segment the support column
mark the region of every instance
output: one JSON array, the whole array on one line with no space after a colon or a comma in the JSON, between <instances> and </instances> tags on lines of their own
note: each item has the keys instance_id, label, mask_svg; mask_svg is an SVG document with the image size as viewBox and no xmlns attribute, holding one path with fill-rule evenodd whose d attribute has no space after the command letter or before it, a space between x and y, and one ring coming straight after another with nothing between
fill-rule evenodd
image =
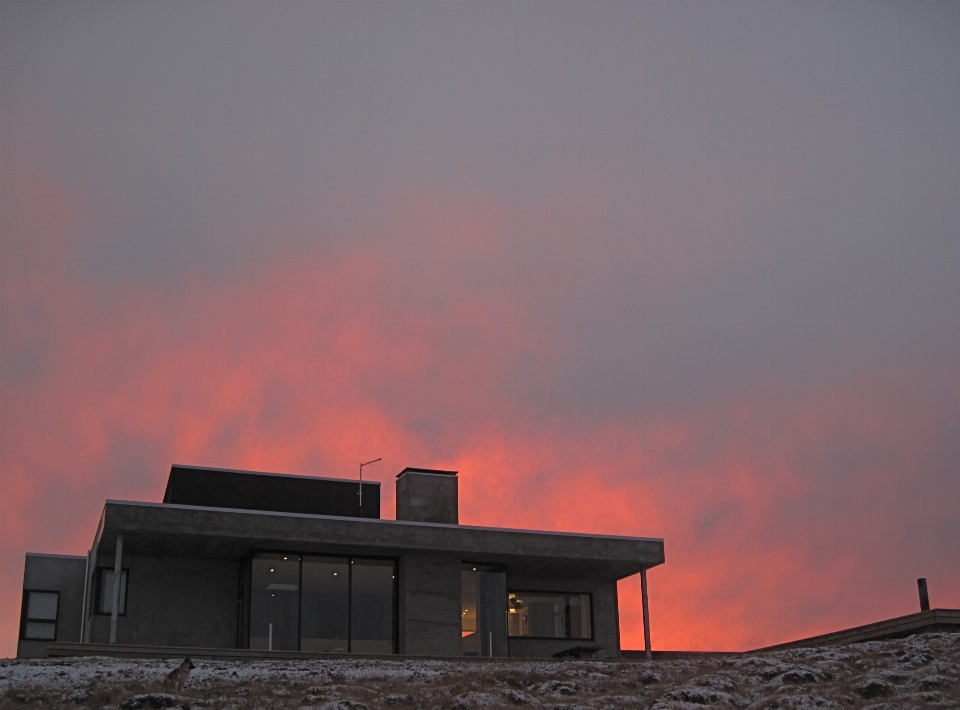
<instances>
[{"instance_id":1,"label":"support column","mask_svg":"<svg viewBox=\"0 0 960 710\"><path fill-rule=\"evenodd\" d=\"M122 564L123 537L122 533L118 533L116 542L114 572L114 581L112 597L112 602L109 643L113 644L117 644L117 634L121 586Z\"/></svg>"},{"instance_id":2,"label":"support column","mask_svg":"<svg viewBox=\"0 0 960 710\"><path fill-rule=\"evenodd\" d=\"M645 654L647 660L652 660L652 654L650 634L648 598L646 568L642 568L640 572L642 599L643 622L644 634Z\"/></svg>"},{"instance_id":3,"label":"support column","mask_svg":"<svg viewBox=\"0 0 960 710\"><path fill-rule=\"evenodd\" d=\"M88 550L88 554L86 560L84 574L84 581L82 602L81 611L81 621L79 642L84 644L87 640L86 629L88 622L88 609L89 597L88 595L90 583L90 563L92 550Z\"/></svg>"}]
</instances>

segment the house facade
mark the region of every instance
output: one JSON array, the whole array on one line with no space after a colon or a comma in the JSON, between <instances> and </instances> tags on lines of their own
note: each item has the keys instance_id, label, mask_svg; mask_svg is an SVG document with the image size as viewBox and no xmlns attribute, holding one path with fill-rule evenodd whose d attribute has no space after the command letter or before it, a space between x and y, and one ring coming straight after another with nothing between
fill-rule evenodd
<instances>
[{"instance_id":1,"label":"house facade","mask_svg":"<svg viewBox=\"0 0 960 710\"><path fill-rule=\"evenodd\" d=\"M571 656L609 658L620 656L617 581L665 562L663 539L563 533L459 525L457 472L407 468L396 479L396 520L380 519L380 484L174 465L162 503L107 500L88 556L26 555L18 657L43 657L54 642L193 648L378 655L532 657Z\"/></svg>"}]
</instances>

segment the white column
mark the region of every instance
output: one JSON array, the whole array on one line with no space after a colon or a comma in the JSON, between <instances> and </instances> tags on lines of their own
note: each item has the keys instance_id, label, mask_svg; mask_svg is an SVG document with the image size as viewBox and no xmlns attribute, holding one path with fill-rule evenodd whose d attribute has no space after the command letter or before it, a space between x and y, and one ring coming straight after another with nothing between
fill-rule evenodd
<instances>
[{"instance_id":1,"label":"white column","mask_svg":"<svg viewBox=\"0 0 960 710\"><path fill-rule=\"evenodd\" d=\"M642 568L640 572L642 599L643 622L644 634L645 653L647 660L652 660L652 653L650 637L649 613L646 568Z\"/></svg>"},{"instance_id":2,"label":"white column","mask_svg":"<svg viewBox=\"0 0 960 710\"><path fill-rule=\"evenodd\" d=\"M112 604L110 628L110 644L116 644L117 640L117 633L119 610L121 586L122 562L123 537L122 533L118 533L116 542L114 572L114 581L112 599Z\"/></svg>"}]
</instances>

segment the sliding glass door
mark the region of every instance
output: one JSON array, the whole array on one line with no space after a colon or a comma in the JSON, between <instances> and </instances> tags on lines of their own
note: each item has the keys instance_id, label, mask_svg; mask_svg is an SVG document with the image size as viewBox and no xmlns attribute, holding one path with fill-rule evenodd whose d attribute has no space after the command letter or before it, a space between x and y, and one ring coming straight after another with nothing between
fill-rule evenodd
<instances>
[{"instance_id":1,"label":"sliding glass door","mask_svg":"<svg viewBox=\"0 0 960 710\"><path fill-rule=\"evenodd\" d=\"M251 588L250 649L295 651L299 649L299 621L300 599L299 591L300 557L293 554L262 553L254 556L252 561Z\"/></svg>"},{"instance_id":2,"label":"sliding glass door","mask_svg":"<svg viewBox=\"0 0 960 710\"><path fill-rule=\"evenodd\" d=\"M463 564L461 573L462 633L462 647L464 656L504 657L508 655L507 636L506 574L501 568L471 564Z\"/></svg>"},{"instance_id":3,"label":"sliding glass door","mask_svg":"<svg viewBox=\"0 0 960 710\"><path fill-rule=\"evenodd\" d=\"M249 645L252 649L314 652L394 654L396 645L395 592L396 565L394 560L382 560L283 553L255 553L251 563Z\"/></svg>"},{"instance_id":4,"label":"sliding glass door","mask_svg":"<svg viewBox=\"0 0 960 710\"><path fill-rule=\"evenodd\" d=\"M303 594L302 602L301 650L308 652L332 652L345 653L349 651L349 615L350 593L349 559L308 556L304 555L302 565Z\"/></svg>"},{"instance_id":5,"label":"sliding glass door","mask_svg":"<svg viewBox=\"0 0 960 710\"><path fill-rule=\"evenodd\" d=\"M356 559L352 561L351 590L351 651L356 653L387 654L393 653L394 605L394 594L395 564L389 560Z\"/></svg>"}]
</instances>

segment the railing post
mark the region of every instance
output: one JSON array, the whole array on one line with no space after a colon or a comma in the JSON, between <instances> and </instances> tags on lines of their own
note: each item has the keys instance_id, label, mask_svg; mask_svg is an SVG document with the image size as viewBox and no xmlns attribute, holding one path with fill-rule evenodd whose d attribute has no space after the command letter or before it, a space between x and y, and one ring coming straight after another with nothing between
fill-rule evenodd
<instances>
[{"instance_id":1,"label":"railing post","mask_svg":"<svg viewBox=\"0 0 960 710\"><path fill-rule=\"evenodd\" d=\"M119 610L121 585L122 566L123 537L122 533L118 533L116 542L114 572L114 581L112 597L112 604L110 628L110 644L117 644L117 634Z\"/></svg>"},{"instance_id":2,"label":"railing post","mask_svg":"<svg viewBox=\"0 0 960 710\"><path fill-rule=\"evenodd\" d=\"M652 660L652 653L650 635L648 595L647 585L646 568L641 568L640 572L642 599L643 625L644 631L645 656L647 660Z\"/></svg>"}]
</instances>

